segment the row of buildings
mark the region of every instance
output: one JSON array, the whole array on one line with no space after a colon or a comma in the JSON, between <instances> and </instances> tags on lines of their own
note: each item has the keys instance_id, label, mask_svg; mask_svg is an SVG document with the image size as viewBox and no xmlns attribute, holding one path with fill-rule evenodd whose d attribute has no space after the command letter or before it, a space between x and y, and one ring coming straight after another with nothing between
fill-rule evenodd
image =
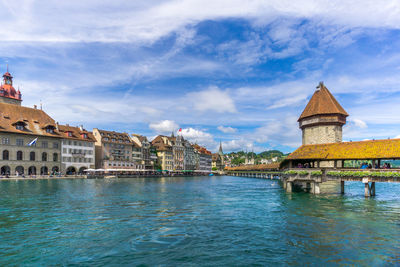
<instances>
[{"instance_id":1,"label":"row of buildings","mask_svg":"<svg viewBox=\"0 0 400 267\"><path fill-rule=\"evenodd\" d=\"M22 96L21 92L13 87L13 76L7 71L3 76L3 81L0 87L0 175L45 175L58 173L67 174L74 174L83 173L85 169L124 170L136 170L191 171L211 172L213 155L206 148L192 144L181 136L158 136L151 142L144 136L140 135L101 130L96 128L91 131L86 130L83 126L77 127L59 124L41 109L36 106L32 108L21 106ZM223 160L222 146L217 156L214 165L221 169Z\"/></svg>"}]
</instances>

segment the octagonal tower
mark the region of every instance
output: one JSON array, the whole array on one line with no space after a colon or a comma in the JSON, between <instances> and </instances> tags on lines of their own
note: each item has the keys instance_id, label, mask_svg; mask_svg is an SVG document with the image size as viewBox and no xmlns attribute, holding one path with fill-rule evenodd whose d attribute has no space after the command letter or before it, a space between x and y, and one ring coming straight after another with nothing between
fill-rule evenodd
<instances>
[{"instance_id":1,"label":"octagonal tower","mask_svg":"<svg viewBox=\"0 0 400 267\"><path fill-rule=\"evenodd\" d=\"M348 114L324 85L321 81L316 90L298 120L300 129L302 130L302 145L315 144L342 142L342 127L346 122Z\"/></svg>"}]
</instances>

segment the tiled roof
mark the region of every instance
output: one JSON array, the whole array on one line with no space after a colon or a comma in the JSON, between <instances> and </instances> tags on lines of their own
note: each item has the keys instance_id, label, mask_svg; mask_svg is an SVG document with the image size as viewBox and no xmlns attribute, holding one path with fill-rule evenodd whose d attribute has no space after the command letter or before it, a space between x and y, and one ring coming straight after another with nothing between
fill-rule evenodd
<instances>
[{"instance_id":1,"label":"tiled roof","mask_svg":"<svg viewBox=\"0 0 400 267\"><path fill-rule=\"evenodd\" d=\"M127 133L118 133L120 132L102 130L98 129L102 139L102 142L111 143L118 143L131 144L135 144L135 142L133 142ZM115 141L112 141L112 139L115 139Z\"/></svg>"},{"instance_id":2,"label":"tiled roof","mask_svg":"<svg viewBox=\"0 0 400 267\"><path fill-rule=\"evenodd\" d=\"M155 147L157 151L168 151L172 150L172 146L165 144L163 136L159 135L151 141L152 146L154 146Z\"/></svg>"},{"instance_id":3,"label":"tiled roof","mask_svg":"<svg viewBox=\"0 0 400 267\"><path fill-rule=\"evenodd\" d=\"M15 89L12 85L8 84L2 84L0 87L0 96L1 96L18 100L21 100L21 93Z\"/></svg>"},{"instance_id":4,"label":"tiled roof","mask_svg":"<svg viewBox=\"0 0 400 267\"><path fill-rule=\"evenodd\" d=\"M81 131L80 127L75 127L67 125L58 125L58 128L60 133L63 138L70 139L85 141L91 142L95 142L95 139L92 133L93 132L89 132L84 129ZM88 138L83 138L82 134L83 134L86 133ZM71 132L73 136L69 136L68 137L67 132Z\"/></svg>"},{"instance_id":5,"label":"tiled roof","mask_svg":"<svg viewBox=\"0 0 400 267\"><path fill-rule=\"evenodd\" d=\"M50 126L56 128L56 124L54 120L47 114L43 110L25 107L13 104L0 103L0 132L7 132L34 135L48 136L55 137L60 137L60 133L56 130L54 130L54 133L47 133L45 127ZM25 125L24 130L17 130L15 126L16 122L20 122Z\"/></svg>"},{"instance_id":6,"label":"tiled roof","mask_svg":"<svg viewBox=\"0 0 400 267\"><path fill-rule=\"evenodd\" d=\"M302 159L311 160L309 159L318 160L345 160L358 159L362 160L367 159L393 159L400 158L400 139L386 139L382 140L373 140L353 142L347 142L324 144L308 145L304 145L299 148L288 156L285 160L295 160Z\"/></svg>"},{"instance_id":7,"label":"tiled roof","mask_svg":"<svg viewBox=\"0 0 400 267\"><path fill-rule=\"evenodd\" d=\"M227 167L226 170L231 171L259 171L278 170L280 166L280 163L270 163L272 164L267 164L249 165L245 165L234 167Z\"/></svg>"},{"instance_id":8,"label":"tiled roof","mask_svg":"<svg viewBox=\"0 0 400 267\"><path fill-rule=\"evenodd\" d=\"M299 120L316 115L336 114L340 114L348 117L348 114L324 85L321 82L318 90L316 90L311 99L302 113L298 120Z\"/></svg>"}]
</instances>

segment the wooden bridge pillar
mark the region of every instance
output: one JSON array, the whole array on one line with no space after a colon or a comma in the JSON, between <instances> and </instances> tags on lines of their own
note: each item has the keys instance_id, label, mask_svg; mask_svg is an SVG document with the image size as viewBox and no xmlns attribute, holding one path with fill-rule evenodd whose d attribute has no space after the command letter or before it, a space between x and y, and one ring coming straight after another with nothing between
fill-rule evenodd
<instances>
[{"instance_id":1,"label":"wooden bridge pillar","mask_svg":"<svg viewBox=\"0 0 400 267\"><path fill-rule=\"evenodd\" d=\"M293 189L293 182L287 182L286 185L286 192L291 193Z\"/></svg>"},{"instance_id":2,"label":"wooden bridge pillar","mask_svg":"<svg viewBox=\"0 0 400 267\"><path fill-rule=\"evenodd\" d=\"M314 182L312 182L311 193L316 194L320 194L320 183Z\"/></svg>"},{"instance_id":3,"label":"wooden bridge pillar","mask_svg":"<svg viewBox=\"0 0 400 267\"><path fill-rule=\"evenodd\" d=\"M340 184L341 182L341 194L344 194L344 191L345 181L341 181Z\"/></svg>"},{"instance_id":4,"label":"wooden bridge pillar","mask_svg":"<svg viewBox=\"0 0 400 267\"><path fill-rule=\"evenodd\" d=\"M363 184L365 185L365 197L370 197L371 195L370 187L368 182Z\"/></svg>"},{"instance_id":5,"label":"wooden bridge pillar","mask_svg":"<svg viewBox=\"0 0 400 267\"><path fill-rule=\"evenodd\" d=\"M376 195L375 188L375 182L371 182L371 189L370 187L371 192L371 196L375 196Z\"/></svg>"}]
</instances>

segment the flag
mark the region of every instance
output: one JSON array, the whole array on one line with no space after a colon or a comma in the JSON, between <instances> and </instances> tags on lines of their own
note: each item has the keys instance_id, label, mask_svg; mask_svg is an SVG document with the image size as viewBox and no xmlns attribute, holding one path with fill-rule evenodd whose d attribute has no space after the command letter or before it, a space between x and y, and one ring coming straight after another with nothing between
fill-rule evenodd
<instances>
[{"instance_id":1,"label":"flag","mask_svg":"<svg viewBox=\"0 0 400 267\"><path fill-rule=\"evenodd\" d=\"M178 132L182 132L182 128L180 128Z\"/></svg>"},{"instance_id":2,"label":"flag","mask_svg":"<svg viewBox=\"0 0 400 267\"><path fill-rule=\"evenodd\" d=\"M36 144L38 138L33 139L29 144L28 142L28 146L32 146Z\"/></svg>"}]
</instances>

